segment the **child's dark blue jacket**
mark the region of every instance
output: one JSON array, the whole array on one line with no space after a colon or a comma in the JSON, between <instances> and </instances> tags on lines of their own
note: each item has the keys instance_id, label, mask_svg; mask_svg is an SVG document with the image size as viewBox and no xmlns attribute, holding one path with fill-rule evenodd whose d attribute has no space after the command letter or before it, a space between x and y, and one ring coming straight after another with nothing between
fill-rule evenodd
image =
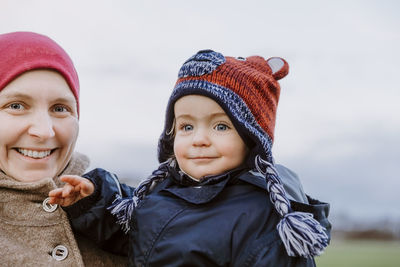
<instances>
[{"instance_id":1,"label":"child's dark blue jacket","mask_svg":"<svg viewBox=\"0 0 400 267\"><path fill-rule=\"evenodd\" d=\"M102 169L96 169L84 176L95 183L95 193L66 209L70 216L74 229L97 241L104 249L122 254L129 254L129 266L271 266L275 267L286 266L315 266L314 259L289 257L275 228L280 218L269 200L268 193L265 188L265 180L246 171L238 170L230 172L212 181L195 186L181 185L173 174L157 186L141 203L134 212L130 231L125 235L108 209L118 193L127 198L132 196L133 188L119 183L114 175ZM309 212L326 228L329 234L331 226L327 219L330 205L308 198L309 204L291 202L293 210Z\"/></svg>"}]
</instances>

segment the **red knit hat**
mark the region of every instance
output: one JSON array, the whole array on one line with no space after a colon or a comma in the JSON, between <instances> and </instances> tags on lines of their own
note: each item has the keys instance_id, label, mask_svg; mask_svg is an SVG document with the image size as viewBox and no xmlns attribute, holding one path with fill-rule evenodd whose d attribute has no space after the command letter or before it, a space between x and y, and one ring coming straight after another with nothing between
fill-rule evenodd
<instances>
[{"instance_id":1,"label":"red knit hat","mask_svg":"<svg viewBox=\"0 0 400 267\"><path fill-rule=\"evenodd\" d=\"M78 112L79 115L79 83L78 76L72 61L68 55L58 44L48 37L43 35L31 32L11 32L13 33L0 34L0 91L18 76L27 71L37 69L52 69L59 72L64 77L70 88L76 100Z\"/></svg>"}]
</instances>

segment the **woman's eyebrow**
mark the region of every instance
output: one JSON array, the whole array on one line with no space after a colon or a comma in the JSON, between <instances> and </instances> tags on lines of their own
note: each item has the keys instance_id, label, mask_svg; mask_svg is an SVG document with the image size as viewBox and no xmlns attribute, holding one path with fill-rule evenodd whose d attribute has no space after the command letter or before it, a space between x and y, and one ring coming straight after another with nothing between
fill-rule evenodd
<instances>
[{"instance_id":1,"label":"woman's eyebrow","mask_svg":"<svg viewBox=\"0 0 400 267\"><path fill-rule=\"evenodd\" d=\"M51 101L56 102L72 102L76 103L76 101L74 97L70 96L62 96L64 97L59 97Z\"/></svg>"},{"instance_id":2,"label":"woman's eyebrow","mask_svg":"<svg viewBox=\"0 0 400 267\"><path fill-rule=\"evenodd\" d=\"M15 99L17 98L22 99L20 98L30 100L34 98L28 94L20 93L21 92L9 93L6 92L0 96L1 98L10 99ZM61 96L51 101L55 102L75 102L75 98L72 96L68 96Z\"/></svg>"},{"instance_id":3,"label":"woman's eyebrow","mask_svg":"<svg viewBox=\"0 0 400 267\"><path fill-rule=\"evenodd\" d=\"M33 98L29 95L17 92L15 93L11 93L3 92L5 93L1 95L1 98L13 99L16 98L31 99Z\"/></svg>"}]
</instances>

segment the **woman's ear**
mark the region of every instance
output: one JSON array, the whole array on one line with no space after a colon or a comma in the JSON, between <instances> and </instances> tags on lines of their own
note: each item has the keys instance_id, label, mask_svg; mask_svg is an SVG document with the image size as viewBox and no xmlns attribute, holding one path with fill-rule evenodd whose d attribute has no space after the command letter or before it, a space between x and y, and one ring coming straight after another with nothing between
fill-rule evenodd
<instances>
[{"instance_id":1,"label":"woman's ear","mask_svg":"<svg viewBox=\"0 0 400 267\"><path fill-rule=\"evenodd\" d=\"M289 66L287 62L283 59L279 57L272 57L268 59L267 62L272 71L272 76L277 80L284 78L288 73L289 71Z\"/></svg>"}]
</instances>

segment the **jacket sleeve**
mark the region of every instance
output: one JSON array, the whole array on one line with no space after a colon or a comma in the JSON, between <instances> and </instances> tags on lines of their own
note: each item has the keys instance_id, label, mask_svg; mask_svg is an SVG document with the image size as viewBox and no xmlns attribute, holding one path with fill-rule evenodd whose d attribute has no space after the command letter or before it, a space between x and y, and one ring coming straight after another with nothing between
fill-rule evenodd
<instances>
[{"instance_id":1,"label":"jacket sleeve","mask_svg":"<svg viewBox=\"0 0 400 267\"><path fill-rule=\"evenodd\" d=\"M273 266L308 267L315 266L314 258L292 257L288 256L277 231L274 231L273 235L276 235L275 243L269 245L261 242L254 246L255 248L259 247L260 249L255 249L247 260L253 262L248 266ZM307 195L307 204L295 201L291 201L291 206L293 210L298 211L311 213L316 220L324 227L329 238L332 236L330 234L332 226L328 219L330 204L314 199Z\"/></svg>"},{"instance_id":2,"label":"jacket sleeve","mask_svg":"<svg viewBox=\"0 0 400 267\"><path fill-rule=\"evenodd\" d=\"M300 180L297 174L291 170L284 166L279 164L276 164L275 166L280 176L285 190L289 199L293 201L297 201L298 202L307 204L309 203L307 198Z\"/></svg>"},{"instance_id":3,"label":"jacket sleeve","mask_svg":"<svg viewBox=\"0 0 400 267\"><path fill-rule=\"evenodd\" d=\"M247 250L244 254L246 258L240 257L239 258L240 266L276 266L299 267L310 267L315 266L314 258L294 257L289 257L277 231L275 230L264 236L252 241L251 244L246 244ZM331 224L328 220L329 210L330 207L328 203L324 203L307 196L309 204L302 203L294 201L291 201L292 210L311 213L318 222L324 227L329 238L330 238ZM247 240L244 237L243 240Z\"/></svg>"},{"instance_id":4,"label":"jacket sleeve","mask_svg":"<svg viewBox=\"0 0 400 267\"><path fill-rule=\"evenodd\" d=\"M72 228L77 232L96 242L101 248L114 253L124 255L128 255L128 239L129 235L122 231L121 226L117 223L115 218L107 208L111 205L118 195L122 197L132 197L134 188L120 183L115 175L103 169L95 169L87 173L82 176L94 182L95 190L93 194L64 209L67 213L71 222Z\"/></svg>"},{"instance_id":5,"label":"jacket sleeve","mask_svg":"<svg viewBox=\"0 0 400 267\"><path fill-rule=\"evenodd\" d=\"M270 250L266 251L264 250L258 257L254 259L253 263L249 266L274 266L297 267L316 267L315 263L314 258L292 257L287 255L285 250L282 245L280 246L273 246Z\"/></svg>"},{"instance_id":6,"label":"jacket sleeve","mask_svg":"<svg viewBox=\"0 0 400 267\"><path fill-rule=\"evenodd\" d=\"M291 201L291 206L294 211L298 211L311 213L313 215L314 219L318 221L325 229L326 234L327 234L329 239L328 242L329 244L331 237L331 232L332 226L328 218L330 210L330 206L329 203L322 202L316 199L314 199L307 195L307 200L309 204L302 203L294 201Z\"/></svg>"},{"instance_id":7,"label":"jacket sleeve","mask_svg":"<svg viewBox=\"0 0 400 267\"><path fill-rule=\"evenodd\" d=\"M273 231L266 236L260 238L245 246L247 251L235 261L235 266L274 266L297 267L316 267L315 263L314 258L294 257L288 256L288 255L281 240L277 231Z\"/></svg>"}]
</instances>

